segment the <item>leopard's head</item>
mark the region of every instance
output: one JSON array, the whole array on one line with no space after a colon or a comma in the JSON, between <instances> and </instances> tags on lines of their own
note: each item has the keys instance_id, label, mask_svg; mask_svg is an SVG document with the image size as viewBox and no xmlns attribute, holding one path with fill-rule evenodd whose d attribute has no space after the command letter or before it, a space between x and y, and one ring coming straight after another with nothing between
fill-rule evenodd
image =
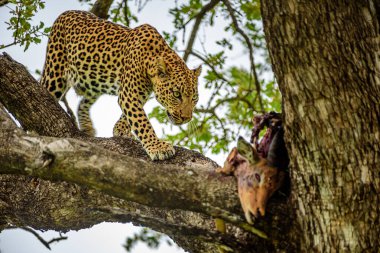
<instances>
[{"instance_id":1,"label":"leopard's head","mask_svg":"<svg viewBox=\"0 0 380 253\"><path fill-rule=\"evenodd\" d=\"M201 66L191 71L182 60L177 57L165 59L162 56L157 57L150 76L157 101L165 107L168 117L173 124L177 125L184 124L190 121L192 118L193 109L198 101L198 78L201 72Z\"/></svg>"}]
</instances>

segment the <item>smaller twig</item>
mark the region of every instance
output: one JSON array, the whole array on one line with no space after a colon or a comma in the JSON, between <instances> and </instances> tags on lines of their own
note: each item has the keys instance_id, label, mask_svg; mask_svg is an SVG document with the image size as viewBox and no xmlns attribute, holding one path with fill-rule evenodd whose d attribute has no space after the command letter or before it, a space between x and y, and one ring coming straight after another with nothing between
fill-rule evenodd
<instances>
[{"instance_id":1,"label":"smaller twig","mask_svg":"<svg viewBox=\"0 0 380 253\"><path fill-rule=\"evenodd\" d=\"M144 3L140 3L143 2L139 0L138 3L138 10L136 11L141 12L142 11L150 0L146 0Z\"/></svg>"},{"instance_id":2,"label":"smaller twig","mask_svg":"<svg viewBox=\"0 0 380 253\"><path fill-rule=\"evenodd\" d=\"M119 17L121 7L122 9L123 2L119 2L118 5L117 9L116 7L117 11L115 13L114 20L117 20Z\"/></svg>"},{"instance_id":3,"label":"smaller twig","mask_svg":"<svg viewBox=\"0 0 380 253\"><path fill-rule=\"evenodd\" d=\"M223 82L220 82L220 84L216 83L215 88L212 94L211 95L206 107L206 108L210 108L212 103L213 103L214 99L218 96L216 95L220 95L219 90L220 92L221 87L223 86Z\"/></svg>"},{"instance_id":4,"label":"smaller twig","mask_svg":"<svg viewBox=\"0 0 380 253\"><path fill-rule=\"evenodd\" d=\"M237 33L238 33L242 36L244 40L247 45L249 52L249 57L251 68L251 74L253 75L257 94L259 100L260 108L264 112L264 108L261 96L261 89L255 65L254 57L253 53L253 46L248 35L240 28L239 23L235 15L236 10L232 7L230 1L226 0L222 0L226 7L228 12L229 12L232 22L233 25Z\"/></svg>"},{"instance_id":5,"label":"smaller twig","mask_svg":"<svg viewBox=\"0 0 380 253\"><path fill-rule=\"evenodd\" d=\"M222 127L223 133L225 138L227 138L228 132L226 128L225 129L225 125L221 119L216 113L215 111L214 116L217 120L219 122L221 129Z\"/></svg>"},{"instance_id":6,"label":"smaller twig","mask_svg":"<svg viewBox=\"0 0 380 253\"><path fill-rule=\"evenodd\" d=\"M17 44L19 42L15 41L11 43L6 45L0 45L0 49L3 49Z\"/></svg>"},{"instance_id":7,"label":"smaller twig","mask_svg":"<svg viewBox=\"0 0 380 253\"><path fill-rule=\"evenodd\" d=\"M196 57L202 61L215 73L218 78L229 84L231 83L221 74L216 70L214 65L210 64L207 59L198 53L193 51L191 51L190 54Z\"/></svg>"},{"instance_id":8,"label":"smaller twig","mask_svg":"<svg viewBox=\"0 0 380 253\"><path fill-rule=\"evenodd\" d=\"M191 51L192 51L192 48L195 41L196 35L200 26L202 20L205 15L217 5L220 1L221 0L211 0L209 3L202 7L202 9L194 16L196 17L195 20L186 48L183 58L184 61L187 62L189 56Z\"/></svg>"},{"instance_id":9,"label":"smaller twig","mask_svg":"<svg viewBox=\"0 0 380 253\"><path fill-rule=\"evenodd\" d=\"M196 112L209 113L213 114L218 107L223 104L227 102L236 101L241 101L247 104L249 108L254 108L254 106L249 100L244 97L238 96L233 96L235 97L230 97L223 99L219 100L216 104L211 107L207 109L199 108L201 109L195 109Z\"/></svg>"},{"instance_id":10,"label":"smaller twig","mask_svg":"<svg viewBox=\"0 0 380 253\"><path fill-rule=\"evenodd\" d=\"M59 237L51 239L50 241L47 241L39 235L36 231L29 227L22 227L10 226L12 227L8 227L8 229L14 229L19 228L28 232L29 232L35 236L47 249L51 250L50 245L51 243L56 242L63 240L65 240L69 238L66 236L62 236L60 232Z\"/></svg>"},{"instance_id":11,"label":"smaller twig","mask_svg":"<svg viewBox=\"0 0 380 253\"><path fill-rule=\"evenodd\" d=\"M59 242L59 241L68 239L68 237L66 236L62 236L61 232L60 234L59 232L59 237L51 239L48 243L49 245L53 243L54 242Z\"/></svg>"},{"instance_id":12,"label":"smaller twig","mask_svg":"<svg viewBox=\"0 0 380 253\"><path fill-rule=\"evenodd\" d=\"M19 11L20 6L21 5L17 4L16 9L17 19L14 36L14 42L12 43L16 43L17 42L17 38L19 33L19 27L21 15L20 10Z\"/></svg>"},{"instance_id":13,"label":"smaller twig","mask_svg":"<svg viewBox=\"0 0 380 253\"><path fill-rule=\"evenodd\" d=\"M22 229L33 234L44 246L50 250L51 250L49 243L42 238L37 232L32 229L28 227L20 227L20 229Z\"/></svg>"},{"instance_id":14,"label":"smaller twig","mask_svg":"<svg viewBox=\"0 0 380 253\"><path fill-rule=\"evenodd\" d=\"M124 18L126 21L126 23L128 27L130 26L130 22L128 18L128 8L129 10L128 4L128 0L123 0L123 6L122 10L123 12Z\"/></svg>"}]
</instances>

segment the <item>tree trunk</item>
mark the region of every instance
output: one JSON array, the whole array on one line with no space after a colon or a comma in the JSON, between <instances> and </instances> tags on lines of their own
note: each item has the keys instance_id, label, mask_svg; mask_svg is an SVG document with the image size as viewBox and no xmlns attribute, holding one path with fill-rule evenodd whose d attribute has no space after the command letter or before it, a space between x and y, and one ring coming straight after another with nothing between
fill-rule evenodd
<instances>
[{"instance_id":1,"label":"tree trunk","mask_svg":"<svg viewBox=\"0 0 380 253\"><path fill-rule=\"evenodd\" d=\"M300 252L379 252L380 216L379 210L380 204L380 120L380 63L379 59L380 51L379 22L380 10L378 1L356 1L330 0L310 1L276 0L262 0L261 5L266 37L273 68L283 95L283 102L285 117L286 138L291 159L292 205L296 211L294 227L290 236Z\"/></svg>"}]
</instances>

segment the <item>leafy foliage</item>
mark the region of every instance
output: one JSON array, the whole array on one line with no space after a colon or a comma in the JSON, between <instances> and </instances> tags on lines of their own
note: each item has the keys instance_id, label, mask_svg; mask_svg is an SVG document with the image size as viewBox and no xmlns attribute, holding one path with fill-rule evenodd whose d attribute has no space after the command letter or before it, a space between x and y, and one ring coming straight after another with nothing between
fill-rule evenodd
<instances>
[{"instance_id":1,"label":"leafy foliage","mask_svg":"<svg viewBox=\"0 0 380 253\"><path fill-rule=\"evenodd\" d=\"M12 45L19 44L24 47L24 51L28 49L31 43L35 43L37 44L41 42L40 37L48 34L51 29L46 27L42 21L37 25L32 25L31 22L32 18L35 14L37 12L45 7L44 1L38 0L9 0L10 5L10 12L12 16L6 24L8 25L7 29L13 31L13 42L7 45L3 44L0 44L0 49L7 47Z\"/></svg>"},{"instance_id":2,"label":"leafy foliage","mask_svg":"<svg viewBox=\"0 0 380 253\"><path fill-rule=\"evenodd\" d=\"M132 237L128 237L126 240L125 244L123 246L126 250L128 252L132 252L132 250L136 245L137 243L142 242L146 244L149 248L156 249L160 246L161 241L166 237L162 234L146 228L142 228L139 232L140 233L135 233ZM171 241L170 240L166 240L167 245L172 245Z\"/></svg>"},{"instance_id":3,"label":"leafy foliage","mask_svg":"<svg viewBox=\"0 0 380 253\"><path fill-rule=\"evenodd\" d=\"M131 10L128 6L128 1L121 1L117 4L119 5L115 8L111 9L110 13L111 15L110 19L114 22L118 23L122 23L129 27L131 22L132 21L133 21L137 22L138 20L137 16L131 12Z\"/></svg>"}]
</instances>

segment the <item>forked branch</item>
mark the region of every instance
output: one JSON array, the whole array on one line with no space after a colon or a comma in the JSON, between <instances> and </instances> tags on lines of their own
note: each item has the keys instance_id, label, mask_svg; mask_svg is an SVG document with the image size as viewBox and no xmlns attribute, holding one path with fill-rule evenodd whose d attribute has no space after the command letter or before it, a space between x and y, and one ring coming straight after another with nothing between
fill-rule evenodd
<instances>
[{"instance_id":1,"label":"forked branch","mask_svg":"<svg viewBox=\"0 0 380 253\"><path fill-rule=\"evenodd\" d=\"M209 3L202 7L198 14L194 16L195 18L194 24L188 41L183 58L184 61L187 62L189 56L192 50L195 39L199 29L201 23L204 16L216 6L220 1L221 0L211 0Z\"/></svg>"}]
</instances>

